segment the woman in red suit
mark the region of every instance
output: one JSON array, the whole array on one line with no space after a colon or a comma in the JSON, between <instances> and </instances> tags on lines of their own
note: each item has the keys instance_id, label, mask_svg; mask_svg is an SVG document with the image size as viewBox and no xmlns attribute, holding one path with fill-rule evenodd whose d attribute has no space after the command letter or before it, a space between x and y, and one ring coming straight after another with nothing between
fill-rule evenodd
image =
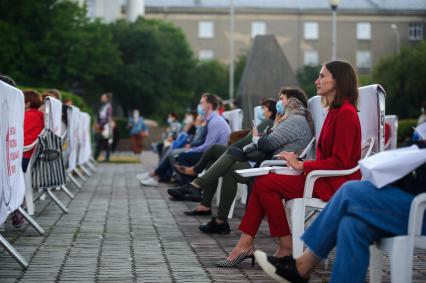
<instances>
[{"instance_id":1,"label":"woman in red suit","mask_svg":"<svg viewBox=\"0 0 426 283\"><path fill-rule=\"evenodd\" d=\"M247 258L253 258L253 242L259 227L265 215L267 216L271 237L279 237L279 246L274 255L278 257L290 255L292 251L292 244L291 233L281 199L286 200L303 197L305 179L307 174L314 170L340 170L354 168L361 156L361 130L357 110L358 90L356 73L350 63L343 61L332 61L323 65L315 84L317 88L317 94L322 97L323 105L329 109L317 142L316 155L316 160L299 161L293 152L280 152L280 158L286 160L289 166L297 170L303 170L304 174L295 176L271 174L257 177L254 183L252 192L247 209L239 228L243 233L239 241L227 259L216 263L220 267L232 267ZM358 171L348 176L321 178L315 183L313 196L327 202L345 181L362 178Z\"/></svg>"}]
</instances>

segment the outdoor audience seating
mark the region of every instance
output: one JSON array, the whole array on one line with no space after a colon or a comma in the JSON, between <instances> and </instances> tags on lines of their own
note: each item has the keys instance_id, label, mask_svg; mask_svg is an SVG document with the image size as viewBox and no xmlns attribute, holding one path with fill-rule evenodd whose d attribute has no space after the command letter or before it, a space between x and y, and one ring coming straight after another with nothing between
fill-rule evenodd
<instances>
[{"instance_id":1,"label":"outdoor audience seating","mask_svg":"<svg viewBox=\"0 0 426 283\"><path fill-rule=\"evenodd\" d=\"M409 218L407 235L387 238L382 239L376 242L375 245L370 246L370 282L375 283L381 282L383 270L383 253L388 253L390 261L391 281L393 283L408 283L412 281L413 260L414 250L416 248L426 249L426 236L421 235L424 214L426 209L426 193L421 194L416 196L411 204Z\"/></svg>"},{"instance_id":2,"label":"outdoor audience seating","mask_svg":"<svg viewBox=\"0 0 426 283\"><path fill-rule=\"evenodd\" d=\"M33 153L26 174L20 174L19 182L15 184L12 198L19 198L17 195L21 189L23 197L25 193L25 202L28 212L22 207L23 202L16 207L7 207L7 214L2 214L5 208L0 206L0 215L2 219L1 225L4 222L6 215L17 209L28 222L41 235L45 234L43 228L30 215L34 214L34 200L40 197L43 193L47 193L48 196L66 212L66 208L54 194L51 188L43 188L34 199L31 181L31 169L36 157ZM8 132L10 126L8 121L13 119L18 113L22 113L22 121L18 124L23 124L24 105L22 92L17 89L0 82L0 102L2 117L0 127L0 133L5 134L4 128ZM50 129L57 135L61 135L61 127L62 103L58 100L48 96L45 101L45 129ZM86 152L84 161L79 159L79 164L80 168L85 168L87 176L93 174L87 168L94 172L94 162L91 156L90 142L90 116L86 113L82 113L85 122L81 123L83 120L78 123L80 130L83 123L87 124L84 129L86 137L89 136L88 142L86 145ZM23 268L28 268L28 263L5 238L0 235L0 243ZM16 131L21 135L22 141L18 141L17 145L20 152L28 151L37 148L38 140L27 146L23 146L23 127ZM3 108L3 103L12 93L17 97L18 102L11 107L14 111L8 111ZM1 191L4 190L3 176L7 175L9 163L0 162L0 171L2 178ZM1 153L9 153L6 143L0 142L0 147ZM81 152L83 143L81 140L77 140L79 147L74 148ZM64 190L73 199L73 195L67 190L65 185L58 188ZM21 164L15 164L20 167L16 172L22 173ZM23 103L18 103L21 99Z\"/></svg>"},{"instance_id":3,"label":"outdoor audience seating","mask_svg":"<svg viewBox=\"0 0 426 283\"><path fill-rule=\"evenodd\" d=\"M384 142L384 133L385 97L386 95L384 89L379 85L371 85L359 88L359 116L361 127L363 148L361 158L367 158L371 153L375 153L383 150ZM309 173L306 178L304 190L304 197L290 200L285 203L286 209L290 210L290 225L292 233L293 256L297 258L303 254L303 243L300 238L304 231L305 222L311 218L314 214L324 208L327 203L317 198L312 197L314 185L316 180L322 177L342 176L349 175L360 169L356 166L347 170L316 170ZM318 137L326 115L325 109L321 105L321 98L317 96L310 99L309 102L315 125L316 136ZM306 208L311 208L311 211L305 218L306 212ZM319 122L321 120L321 128Z\"/></svg>"},{"instance_id":4,"label":"outdoor audience seating","mask_svg":"<svg viewBox=\"0 0 426 283\"><path fill-rule=\"evenodd\" d=\"M327 203L317 198L312 198L314 184L316 180L322 177L342 176L351 174L359 169L359 165L355 167L347 170L316 170L309 173L306 178L304 190L304 197L286 201L284 201L285 207L290 213L287 213L292 234L293 256L296 258L302 255L303 251L303 243L300 238L304 231L306 222L318 212L325 207ZM368 157L371 153L375 153L383 150L384 144L385 92L383 88L376 84L359 88L359 117L361 126L363 147L362 158ZM326 110L322 106L320 96L314 96L308 100L308 106L314 122L315 138L318 139L324 121L327 114ZM262 162L261 166L285 166L287 162L278 160L270 160ZM310 158L314 158L314 151L315 147L308 147L305 153ZM307 215L307 208L311 211Z\"/></svg>"},{"instance_id":5,"label":"outdoor audience seating","mask_svg":"<svg viewBox=\"0 0 426 283\"><path fill-rule=\"evenodd\" d=\"M68 211L64 204L57 197L52 190L57 188L61 188L70 198L74 198L73 194L67 189L65 185L58 187L51 187L39 188L38 193L34 195L33 193L32 176L33 173L32 170L37 157L35 154L33 154L28 165L27 170L25 174L25 181L26 187L25 200L28 212L30 215L34 215L35 207L34 202L40 198L44 195L49 196L52 200L64 213L68 213ZM45 125L44 129L47 130L48 129L53 131L53 133L59 136L61 135L61 129L62 103L55 98L51 97L46 97L44 102L45 108ZM36 152L38 144L38 138L30 145L24 147L24 151L28 151L34 149L34 152Z\"/></svg>"}]
</instances>

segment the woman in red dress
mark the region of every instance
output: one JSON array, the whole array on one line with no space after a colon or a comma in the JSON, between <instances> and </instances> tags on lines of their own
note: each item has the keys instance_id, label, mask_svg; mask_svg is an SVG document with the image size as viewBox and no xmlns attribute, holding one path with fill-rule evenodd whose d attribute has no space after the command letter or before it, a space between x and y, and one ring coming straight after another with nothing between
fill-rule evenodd
<instances>
[{"instance_id":1,"label":"woman in red dress","mask_svg":"<svg viewBox=\"0 0 426 283\"><path fill-rule=\"evenodd\" d=\"M271 174L257 177L254 183L248 206L239 228L243 232L239 241L226 260L217 262L218 267L231 267L248 258L253 258L253 250L254 238L265 215L267 216L271 237L279 237L279 246L274 255L280 257L290 255L292 251L292 242L291 233L282 202L282 198L287 200L303 197L305 179L307 174L314 170L341 170L355 167L361 156L361 129L357 111L358 90L356 73L350 63L343 61L332 61L323 65L318 78L315 82L317 93L322 97L323 105L329 110L316 145L316 160L299 161L293 152L280 152L280 158L286 160L289 166L294 169L303 171L302 175L295 176ZM315 183L313 196L327 202L345 181L361 178L361 172L357 171L349 176L322 178Z\"/></svg>"}]
</instances>

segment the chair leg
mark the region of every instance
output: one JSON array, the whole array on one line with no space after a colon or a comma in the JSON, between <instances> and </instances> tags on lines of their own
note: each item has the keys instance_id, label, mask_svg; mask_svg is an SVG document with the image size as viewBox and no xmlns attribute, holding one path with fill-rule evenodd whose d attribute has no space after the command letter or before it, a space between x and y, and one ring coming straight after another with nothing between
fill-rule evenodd
<instances>
[{"instance_id":1,"label":"chair leg","mask_svg":"<svg viewBox=\"0 0 426 283\"><path fill-rule=\"evenodd\" d=\"M383 269L383 253L379 250L375 244L374 244L370 246L370 261L369 265L370 271L370 282L373 283L379 283L382 281Z\"/></svg>"},{"instance_id":2,"label":"chair leg","mask_svg":"<svg viewBox=\"0 0 426 283\"><path fill-rule=\"evenodd\" d=\"M293 258L297 258L303 254L303 243L300 238L304 231L304 226L305 210L304 199L294 199L291 208L291 218L290 216L291 222L292 240Z\"/></svg>"},{"instance_id":3,"label":"chair leg","mask_svg":"<svg viewBox=\"0 0 426 283\"><path fill-rule=\"evenodd\" d=\"M34 215L35 210L34 201L33 190L32 186L26 186L25 196L25 200L26 206L30 215Z\"/></svg>"},{"instance_id":4,"label":"chair leg","mask_svg":"<svg viewBox=\"0 0 426 283\"><path fill-rule=\"evenodd\" d=\"M86 176L91 177L92 175L92 174L88 168L86 168L86 167L84 164L80 166L80 168Z\"/></svg>"},{"instance_id":5,"label":"chair leg","mask_svg":"<svg viewBox=\"0 0 426 283\"><path fill-rule=\"evenodd\" d=\"M47 188L49 189L45 189L45 190L47 194L58 206L66 215L68 213L68 209L65 206L54 194L51 190L51 188Z\"/></svg>"},{"instance_id":6,"label":"chair leg","mask_svg":"<svg viewBox=\"0 0 426 283\"><path fill-rule=\"evenodd\" d=\"M412 256L409 251L409 247L407 237L394 237L393 242L392 249L390 255L391 279L391 283L408 283L412 281Z\"/></svg>"},{"instance_id":7,"label":"chair leg","mask_svg":"<svg viewBox=\"0 0 426 283\"><path fill-rule=\"evenodd\" d=\"M80 190L82 189L82 185L76 180L72 174L73 173L68 173L68 177L76 187Z\"/></svg>"},{"instance_id":8,"label":"chair leg","mask_svg":"<svg viewBox=\"0 0 426 283\"><path fill-rule=\"evenodd\" d=\"M71 199L74 199L74 196L68 189L65 185L61 185L63 186L58 187L63 190L67 196Z\"/></svg>"},{"instance_id":9,"label":"chair leg","mask_svg":"<svg viewBox=\"0 0 426 283\"><path fill-rule=\"evenodd\" d=\"M25 269L27 268L29 264L28 263L16 250L1 234L0 236L0 244L4 247L6 251L8 251L11 256Z\"/></svg>"},{"instance_id":10,"label":"chair leg","mask_svg":"<svg viewBox=\"0 0 426 283\"><path fill-rule=\"evenodd\" d=\"M26 220L40 235L44 235L45 231L44 230L33 217L28 214L22 207L19 207L18 210Z\"/></svg>"},{"instance_id":11,"label":"chair leg","mask_svg":"<svg viewBox=\"0 0 426 283\"><path fill-rule=\"evenodd\" d=\"M216 205L219 206L220 202L221 191L222 187L223 177L221 177L218 179L218 183L216 193Z\"/></svg>"},{"instance_id":12,"label":"chair leg","mask_svg":"<svg viewBox=\"0 0 426 283\"><path fill-rule=\"evenodd\" d=\"M74 171L77 175L83 182L87 181L87 178L76 168Z\"/></svg>"},{"instance_id":13,"label":"chair leg","mask_svg":"<svg viewBox=\"0 0 426 283\"><path fill-rule=\"evenodd\" d=\"M237 196L235 197L230 209L228 215L228 217L230 220L233 216L234 211L236 202L237 200Z\"/></svg>"}]
</instances>

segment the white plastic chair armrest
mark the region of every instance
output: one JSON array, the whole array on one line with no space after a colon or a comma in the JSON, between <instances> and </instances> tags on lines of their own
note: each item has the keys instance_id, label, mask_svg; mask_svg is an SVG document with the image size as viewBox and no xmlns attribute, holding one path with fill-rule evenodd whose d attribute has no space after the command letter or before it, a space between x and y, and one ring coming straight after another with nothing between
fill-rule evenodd
<instances>
[{"instance_id":1,"label":"white plastic chair armrest","mask_svg":"<svg viewBox=\"0 0 426 283\"><path fill-rule=\"evenodd\" d=\"M314 136L311 140L299 156L299 157L304 158L306 157L309 151L312 147L315 142L316 138Z\"/></svg>"},{"instance_id":2,"label":"white plastic chair armrest","mask_svg":"<svg viewBox=\"0 0 426 283\"><path fill-rule=\"evenodd\" d=\"M266 160L261 163L260 167L275 166L287 166L287 162L284 160Z\"/></svg>"},{"instance_id":3,"label":"white plastic chair armrest","mask_svg":"<svg viewBox=\"0 0 426 283\"><path fill-rule=\"evenodd\" d=\"M364 157L363 158L363 159L369 157L371 155L373 147L375 143L375 139L376 138L372 137L371 136L370 141L369 147Z\"/></svg>"},{"instance_id":4,"label":"white plastic chair armrest","mask_svg":"<svg viewBox=\"0 0 426 283\"><path fill-rule=\"evenodd\" d=\"M359 164L355 167L350 169L342 170L316 170L312 171L307 175L305 183L304 192L304 198L312 198L314 184L318 178L325 177L331 177L346 176L351 174L359 170Z\"/></svg>"},{"instance_id":5,"label":"white plastic chair armrest","mask_svg":"<svg viewBox=\"0 0 426 283\"><path fill-rule=\"evenodd\" d=\"M38 141L38 140L37 138L34 142L29 145L23 147L23 152L26 152L32 150L34 148Z\"/></svg>"},{"instance_id":6,"label":"white plastic chair armrest","mask_svg":"<svg viewBox=\"0 0 426 283\"><path fill-rule=\"evenodd\" d=\"M417 236L421 236L423 222L424 212L426 209L426 193L422 193L422 194L417 195L413 200L411 204L410 211L408 227L408 235L416 237Z\"/></svg>"}]
</instances>

